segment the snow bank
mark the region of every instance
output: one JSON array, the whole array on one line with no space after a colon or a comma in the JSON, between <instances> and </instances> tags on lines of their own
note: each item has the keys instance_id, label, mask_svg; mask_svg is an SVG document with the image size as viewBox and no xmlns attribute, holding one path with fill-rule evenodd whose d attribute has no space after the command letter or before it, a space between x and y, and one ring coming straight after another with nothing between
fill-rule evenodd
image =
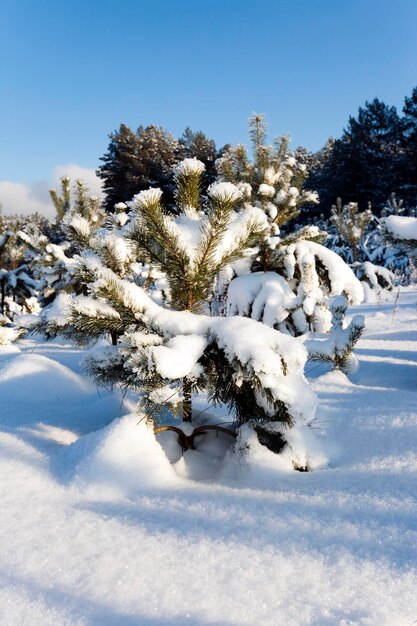
<instances>
[{"instance_id":1,"label":"snow bank","mask_svg":"<svg viewBox=\"0 0 417 626\"><path fill-rule=\"evenodd\" d=\"M234 448L228 452L224 465L223 476L244 485L258 487L273 488L279 485L283 478L283 474L293 473L295 469L303 469L316 470L325 467L328 463L329 457L322 442L307 424L296 424L293 428L282 431L282 427L276 429L282 433L287 444L278 455L259 442L257 434L250 424L245 424L239 430L238 437Z\"/></svg>"},{"instance_id":2,"label":"snow bank","mask_svg":"<svg viewBox=\"0 0 417 626\"><path fill-rule=\"evenodd\" d=\"M152 429L147 426L141 415L129 414L112 422L109 426L84 436L74 443L61 453L60 465L64 473L75 476L75 482L82 488L99 487L101 491L111 493L116 492L128 495L144 489L164 486L175 483L177 476L162 448L156 440Z\"/></svg>"},{"instance_id":3,"label":"snow bank","mask_svg":"<svg viewBox=\"0 0 417 626\"><path fill-rule=\"evenodd\" d=\"M19 329L14 327L0 326L0 346L7 345L13 343L18 339L21 332Z\"/></svg>"},{"instance_id":4,"label":"snow bank","mask_svg":"<svg viewBox=\"0 0 417 626\"><path fill-rule=\"evenodd\" d=\"M33 354L20 353L15 356L2 361L0 365L0 396L12 398L15 405L37 403L42 404L52 395L62 402L78 402L90 395L96 393L96 388L90 381L61 364L44 356Z\"/></svg>"},{"instance_id":5,"label":"snow bank","mask_svg":"<svg viewBox=\"0 0 417 626\"><path fill-rule=\"evenodd\" d=\"M399 239L406 240L417 240L417 218L404 216L391 215L383 220L383 224L391 234L395 237Z\"/></svg>"}]
</instances>

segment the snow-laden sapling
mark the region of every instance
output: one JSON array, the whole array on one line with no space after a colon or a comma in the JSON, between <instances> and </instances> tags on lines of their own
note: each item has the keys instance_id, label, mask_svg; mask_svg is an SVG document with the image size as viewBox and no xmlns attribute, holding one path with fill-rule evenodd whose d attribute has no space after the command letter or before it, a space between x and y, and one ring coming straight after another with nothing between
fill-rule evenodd
<instances>
[{"instance_id":1,"label":"snow-laden sapling","mask_svg":"<svg viewBox=\"0 0 417 626\"><path fill-rule=\"evenodd\" d=\"M327 234L312 226L293 232L288 228L289 221L297 216L303 205L319 202L316 192L302 189L307 170L288 150L288 140L284 138L278 139L273 147L266 144L266 126L262 116L256 115L250 120L250 132L253 150L253 161L249 159L243 146L229 149L218 162L220 180L232 181L243 193L238 208L243 209L247 206L255 206L264 212L268 225L268 229L247 256L244 263L234 264L223 270L222 279L218 284L219 300L226 315L246 315L295 336L311 331L327 332L330 326L329 299L334 296L344 294L351 303L359 303L363 298L362 287L352 271L338 255L322 246ZM288 233L280 232L287 227Z\"/></svg>"},{"instance_id":2,"label":"snow-laden sapling","mask_svg":"<svg viewBox=\"0 0 417 626\"><path fill-rule=\"evenodd\" d=\"M41 306L49 305L63 291L79 293L85 292L84 284L75 277L75 256L80 253L93 248L97 239L99 229L103 222L104 218L99 197L90 194L86 185L82 180L75 180L71 190L71 180L65 175L61 180L61 190L60 194L56 189L50 189L50 195L56 210L57 217L54 226L55 235L58 242L51 241L45 236L35 232L22 232L21 236L32 251L33 256L31 267L39 283L40 297Z\"/></svg>"},{"instance_id":3,"label":"snow-laden sapling","mask_svg":"<svg viewBox=\"0 0 417 626\"><path fill-rule=\"evenodd\" d=\"M209 186L207 204L201 204L200 180L205 166L194 159L187 159L176 167L177 194L177 215L164 211L160 189L143 190L129 203L131 219L119 236L128 242L137 263L147 263L154 269L165 274L170 296L158 304L152 297L152 284L138 285L130 274L119 275L107 265L100 249L80 256L77 263L80 278L87 286L87 295L63 295L47 314L48 326L81 343L113 333L117 336L116 345L100 347L87 358L87 370L101 383L116 383L140 391L142 406L149 419L154 419L161 408L168 407L188 422L194 419L192 400L194 392L205 392L210 401L225 403L238 425L249 424L252 429L260 427L266 432L280 432L285 439L288 429L303 428L315 413L315 398L302 375L307 352L300 342L250 318L211 316L209 302L217 276L223 267L239 259L258 241L267 225L264 211L250 205L239 211L235 208L241 197L241 191L232 183L222 182Z\"/></svg>"},{"instance_id":4,"label":"snow-laden sapling","mask_svg":"<svg viewBox=\"0 0 417 626\"><path fill-rule=\"evenodd\" d=\"M331 221L343 239L347 242L351 249L353 257L352 259L353 263L359 262L359 245L373 217L372 212L370 208L364 211L359 211L359 207L357 203L351 202L342 207L341 198L337 198L337 204L332 207Z\"/></svg>"},{"instance_id":5,"label":"snow-laden sapling","mask_svg":"<svg viewBox=\"0 0 417 626\"><path fill-rule=\"evenodd\" d=\"M36 308L36 292L38 285L31 275L25 255L26 245L20 238L15 226L14 228L8 227L0 234L0 314L6 318L11 323L18 314L31 312Z\"/></svg>"},{"instance_id":6,"label":"snow-laden sapling","mask_svg":"<svg viewBox=\"0 0 417 626\"><path fill-rule=\"evenodd\" d=\"M352 358L354 348L364 331L365 327L364 318L362 315L355 315L349 324L345 328L345 317L348 306L347 300L343 296L339 296L333 299L330 308L332 315L332 320L329 338L323 341L313 340L310 343L309 358L312 361L318 361L330 364L332 369L336 369L341 371L346 374L351 370Z\"/></svg>"},{"instance_id":7,"label":"snow-laden sapling","mask_svg":"<svg viewBox=\"0 0 417 626\"><path fill-rule=\"evenodd\" d=\"M388 241L401 248L415 261L417 258L417 217L406 216L391 215L382 220L385 231L385 235Z\"/></svg>"}]
</instances>

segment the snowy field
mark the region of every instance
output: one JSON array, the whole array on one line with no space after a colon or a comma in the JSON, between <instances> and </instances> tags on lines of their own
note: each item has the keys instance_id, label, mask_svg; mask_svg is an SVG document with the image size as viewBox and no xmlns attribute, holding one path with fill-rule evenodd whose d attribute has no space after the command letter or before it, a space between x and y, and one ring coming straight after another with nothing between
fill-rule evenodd
<instances>
[{"instance_id":1,"label":"snowy field","mask_svg":"<svg viewBox=\"0 0 417 626\"><path fill-rule=\"evenodd\" d=\"M204 465L204 446L171 465L158 443L136 416L114 419L130 412L133 406L118 391L100 389L80 374L79 362L83 352L59 340L47 343L27 338L16 347L0 346L0 481L1 487L0 626L88 625L139 626L227 624L290 626L410 626L417 623L417 307L417 291L403 290L397 304L364 305L353 310L366 316L367 329L357 348L358 367L348 378L339 372L325 374L316 363L307 364L306 371L321 401L314 427L329 453L329 466L311 473L279 472L264 465L225 476L213 457ZM187 471L208 465L211 479L189 480Z\"/></svg>"}]
</instances>

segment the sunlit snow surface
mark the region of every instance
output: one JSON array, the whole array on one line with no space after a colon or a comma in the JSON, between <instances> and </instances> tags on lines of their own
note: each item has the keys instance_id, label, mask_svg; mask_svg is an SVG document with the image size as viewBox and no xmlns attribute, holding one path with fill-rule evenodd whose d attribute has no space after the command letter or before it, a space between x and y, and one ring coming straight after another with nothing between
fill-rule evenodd
<instances>
[{"instance_id":1,"label":"sunlit snow surface","mask_svg":"<svg viewBox=\"0 0 417 626\"><path fill-rule=\"evenodd\" d=\"M132 404L117 390L100 389L81 375L78 362L84 353L61 341L42 343L32 339L21 342L18 348L0 345L0 543L0 625L5 626L47 625L145 626L222 624L302 626L411 626L417 618L417 291L404 290L396 303L357 307L350 312L365 314L367 329L357 349L358 367L348 378L339 373L325 373L322 366L309 362L305 369L321 401L313 427L331 456L327 468L310 473L276 471L267 464L225 468L220 444L218 458L205 459L205 443L182 458L168 432L163 442L174 466L148 430L133 416L115 419L132 411ZM189 480L190 473L204 480Z\"/></svg>"}]
</instances>

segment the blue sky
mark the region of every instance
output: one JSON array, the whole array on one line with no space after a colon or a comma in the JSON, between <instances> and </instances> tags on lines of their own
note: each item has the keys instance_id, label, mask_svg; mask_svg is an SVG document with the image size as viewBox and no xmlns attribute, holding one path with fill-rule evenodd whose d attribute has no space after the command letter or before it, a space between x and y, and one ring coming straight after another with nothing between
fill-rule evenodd
<instances>
[{"instance_id":1,"label":"blue sky","mask_svg":"<svg viewBox=\"0 0 417 626\"><path fill-rule=\"evenodd\" d=\"M271 1L201 0L0 0L0 201L7 202L1 195L1 182L29 185L32 196L45 197L47 186L56 176L60 165L94 169L108 146L108 134L123 122L135 128L140 124L158 123L178 137L186 126L203 130L220 144L246 141L247 118L253 110L267 113L271 134L291 133L294 147L299 144L318 150L330 135L339 136L348 119L365 101L378 97L401 108L404 98L417 84L417 2L413 0L279 0Z\"/></svg>"}]
</instances>

